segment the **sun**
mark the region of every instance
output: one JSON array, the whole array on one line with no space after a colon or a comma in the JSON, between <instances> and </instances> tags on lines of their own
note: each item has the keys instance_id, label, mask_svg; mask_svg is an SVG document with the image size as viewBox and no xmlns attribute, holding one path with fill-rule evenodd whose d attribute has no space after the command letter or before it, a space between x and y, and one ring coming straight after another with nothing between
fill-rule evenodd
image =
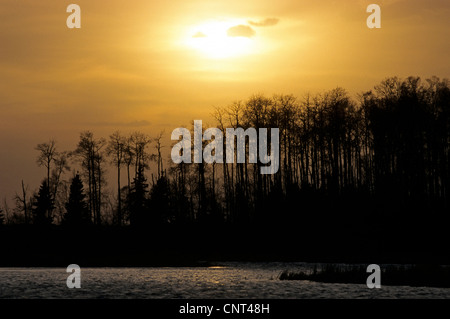
<instances>
[{"instance_id":1,"label":"sun","mask_svg":"<svg viewBox=\"0 0 450 319\"><path fill-rule=\"evenodd\" d=\"M221 59L244 56L254 53L256 50L255 39L241 36L237 37L228 36L227 31L236 24L235 22L213 21L191 27L187 32L185 43L188 47L197 51L206 58L215 59Z\"/></svg>"}]
</instances>

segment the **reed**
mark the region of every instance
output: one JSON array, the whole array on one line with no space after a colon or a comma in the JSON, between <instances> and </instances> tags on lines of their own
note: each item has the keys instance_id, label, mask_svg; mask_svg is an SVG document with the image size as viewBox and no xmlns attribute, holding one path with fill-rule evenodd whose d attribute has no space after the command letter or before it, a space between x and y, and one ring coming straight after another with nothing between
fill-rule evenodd
<instances>
[{"instance_id":1,"label":"reed","mask_svg":"<svg viewBox=\"0 0 450 319\"><path fill-rule=\"evenodd\" d=\"M434 265L387 265L381 267L381 285L424 287L431 287L450 288L450 266ZM308 271L302 271L298 272L285 270L279 274L279 280L305 280L329 283L342 283L365 284L368 274L365 266L359 265L324 264L326 265L316 265Z\"/></svg>"}]
</instances>

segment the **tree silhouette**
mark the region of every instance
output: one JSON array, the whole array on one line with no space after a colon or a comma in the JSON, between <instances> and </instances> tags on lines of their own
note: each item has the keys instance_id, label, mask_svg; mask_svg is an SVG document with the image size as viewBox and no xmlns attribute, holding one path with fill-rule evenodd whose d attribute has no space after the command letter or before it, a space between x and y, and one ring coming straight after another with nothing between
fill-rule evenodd
<instances>
[{"instance_id":1,"label":"tree silhouette","mask_svg":"<svg viewBox=\"0 0 450 319\"><path fill-rule=\"evenodd\" d=\"M153 186L150 192L149 205L151 216L151 221L157 224L167 223L173 220L174 216L171 205L171 201L170 182L166 176L161 176L156 182Z\"/></svg>"},{"instance_id":2,"label":"tree silhouette","mask_svg":"<svg viewBox=\"0 0 450 319\"><path fill-rule=\"evenodd\" d=\"M39 167L44 166L47 170L47 180L46 184L48 188L48 192L51 194L52 193L51 189L51 167L56 158L59 154L56 148L56 140L51 140L47 143L42 143L37 145L35 149L40 152L36 161ZM54 208L53 204L51 209Z\"/></svg>"},{"instance_id":3,"label":"tree silhouette","mask_svg":"<svg viewBox=\"0 0 450 319\"><path fill-rule=\"evenodd\" d=\"M134 179L131 185L131 189L128 195L126 203L127 208L129 216L130 225L136 227L141 227L148 224L149 218L147 203L148 184L145 182L147 181L144 175L143 169L142 165L138 167L137 175Z\"/></svg>"},{"instance_id":4,"label":"tree silhouette","mask_svg":"<svg viewBox=\"0 0 450 319\"><path fill-rule=\"evenodd\" d=\"M70 187L70 191L69 198L68 202L65 204L66 212L63 219L63 224L68 226L72 226L76 227L90 225L92 223L86 201L86 196L84 193L84 189L82 181L78 173L72 180Z\"/></svg>"},{"instance_id":5,"label":"tree silhouette","mask_svg":"<svg viewBox=\"0 0 450 319\"><path fill-rule=\"evenodd\" d=\"M51 177L51 181L50 190L55 201L55 206L58 208L63 205L59 199L59 191L60 187L63 182L62 179L62 175L66 172L70 171L69 160L69 153L65 151L63 152L57 152L54 157L53 161L54 163L54 167L52 171Z\"/></svg>"},{"instance_id":6,"label":"tree silhouette","mask_svg":"<svg viewBox=\"0 0 450 319\"><path fill-rule=\"evenodd\" d=\"M159 180L163 175L164 173L163 159L162 154L162 148L164 147L162 144L162 140L161 142L164 132L165 131L163 131L158 134L154 140L155 144L155 148L157 152L158 153L153 156L152 156L157 162L157 176Z\"/></svg>"},{"instance_id":7,"label":"tree silhouette","mask_svg":"<svg viewBox=\"0 0 450 319\"><path fill-rule=\"evenodd\" d=\"M51 165L58 153L56 149L56 142L55 140L51 140L47 143L42 143L37 145L36 150L39 151L39 155L37 159L37 163L39 167L41 166L45 166L47 170L47 186L50 187L50 179Z\"/></svg>"},{"instance_id":8,"label":"tree silhouette","mask_svg":"<svg viewBox=\"0 0 450 319\"><path fill-rule=\"evenodd\" d=\"M104 175L105 171L103 166L105 159L103 149L106 143L106 140L102 138L96 140L92 132L87 131L82 133L81 133L79 142L76 149L72 154L78 159L84 171L85 177L88 183L88 205L91 217L96 225L101 225L102 189L105 183Z\"/></svg>"},{"instance_id":9,"label":"tree silhouette","mask_svg":"<svg viewBox=\"0 0 450 319\"><path fill-rule=\"evenodd\" d=\"M33 224L41 226L47 226L53 223L53 217L51 213L54 207L54 203L46 180L44 180L41 185L38 194L34 196L34 201L32 209L33 217Z\"/></svg>"},{"instance_id":10,"label":"tree silhouette","mask_svg":"<svg viewBox=\"0 0 450 319\"><path fill-rule=\"evenodd\" d=\"M0 226L3 226L5 222L5 216L3 211L4 210L0 208Z\"/></svg>"},{"instance_id":11,"label":"tree silhouette","mask_svg":"<svg viewBox=\"0 0 450 319\"><path fill-rule=\"evenodd\" d=\"M121 168L125 163L126 141L124 137L120 135L121 134L117 131L110 135L110 139L108 143L107 151L108 155L112 158L112 163L116 166L117 170L117 191L118 197L117 195L118 200L117 209L118 214L117 218L119 227L122 224L123 218L122 214L121 187L120 179L121 181Z\"/></svg>"},{"instance_id":12,"label":"tree silhouette","mask_svg":"<svg viewBox=\"0 0 450 319\"><path fill-rule=\"evenodd\" d=\"M102 138L95 138L91 132L82 132L76 149L72 154L82 169L82 176L86 189L86 200L89 213L95 224L100 224L103 219L118 221L119 225L147 226L153 223L157 225L169 222L180 225L194 224L210 226L219 224L280 226L296 228L300 223L335 226L352 225L365 229L368 216L373 217L386 229L391 225L392 231L404 221L414 225L427 224L430 234L449 219L450 183L450 82L433 77L424 81L417 77L402 79L393 76L382 81L371 90L360 94L357 100L352 99L347 91L340 87L314 95L307 95L300 99L292 95L275 95L271 97L259 94L214 110L216 125L223 133L223 163L174 163L164 161L162 133L151 139L145 133L135 132L126 137L116 132L111 135L108 142ZM275 174L260 175L261 162L249 163L249 143L245 144L245 161L238 164L236 151L233 163L227 163L226 128L279 128L279 171ZM57 191L59 185L65 185L63 173L67 168L67 156L62 152L56 152L54 140L37 146L40 153L38 164L47 168L46 186L49 190L47 195L41 188L33 203L33 221L52 217L52 207L60 202L65 203L68 196L63 190ZM117 198L107 200L105 189L105 156L107 152L117 172ZM16 196L19 211L28 221L30 206L27 201L26 190L23 185L22 196ZM120 185L124 167L127 171L128 184L124 188ZM147 184L146 173L155 168L151 184ZM149 144L156 153L149 154ZM117 218L112 217L117 206Z\"/></svg>"},{"instance_id":13,"label":"tree silhouette","mask_svg":"<svg viewBox=\"0 0 450 319\"><path fill-rule=\"evenodd\" d=\"M21 183L22 189L22 194L20 195L16 193L17 194L13 197L16 203L16 210L23 212L24 218L24 223L27 224L30 222L29 213L29 208L31 205L29 204L29 200L27 197L27 191L28 187L25 187L24 184L23 179Z\"/></svg>"},{"instance_id":14,"label":"tree silhouette","mask_svg":"<svg viewBox=\"0 0 450 319\"><path fill-rule=\"evenodd\" d=\"M138 175L140 170L142 169L142 174L144 171L148 166L148 162L150 158L146 150L147 147L152 140L145 134L140 132L133 132L130 137L130 143L134 161L135 173L135 179Z\"/></svg>"}]
</instances>

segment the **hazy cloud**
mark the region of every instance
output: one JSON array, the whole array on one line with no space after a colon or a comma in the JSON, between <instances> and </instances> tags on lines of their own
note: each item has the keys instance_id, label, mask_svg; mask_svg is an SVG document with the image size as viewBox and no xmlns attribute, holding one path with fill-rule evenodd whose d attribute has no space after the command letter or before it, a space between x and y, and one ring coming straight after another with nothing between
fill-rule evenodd
<instances>
[{"instance_id":1,"label":"hazy cloud","mask_svg":"<svg viewBox=\"0 0 450 319\"><path fill-rule=\"evenodd\" d=\"M279 19L275 18L267 18L261 21L253 22L255 21L249 21L248 23L253 26L258 27L274 26L275 25L279 22Z\"/></svg>"},{"instance_id":2,"label":"hazy cloud","mask_svg":"<svg viewBox=\"0 0 450 319\"><path fill-rule=\"evenodd\" d=\"M199 38L208 37L202 32L198 32L191 37L195 38Z\"/></svg>"},{"instance_id":3,"label":"hazy cloud","mask_svg":"<svg viewBox=\"0 0 450 319\"><path fill-rule=\"evenodd\" d=\"M230 27L227 31L227 35L231 37L247 37L249 38L255 35L255 31L249 26L245 25L238 25L236 26Z\"/></svg>"},{"instance_id":4,"label":"hazy cloud","mask_svg":"<svg viewBox=\"0 0 450 319\"><path fill-rule=\"evenodd\" d=\"M108 121L94 122L88 124L94 126L115 127L142 127L151 125L150 121L144 120L134 120L136 121L126 122L110 122Z\"/></svg>"},{"instance_id":5,"label":"hazy cloud","mask_svg":"<svg viewBox=\"0 0 450 319\"><path fill-rule=\"evenodd\" d=\"M135 121L124 123L123 122L123 126L132 127L137 127L148 126L152 124L149 121L145 120L135 120Z\"/></svg>"}]
</instances>

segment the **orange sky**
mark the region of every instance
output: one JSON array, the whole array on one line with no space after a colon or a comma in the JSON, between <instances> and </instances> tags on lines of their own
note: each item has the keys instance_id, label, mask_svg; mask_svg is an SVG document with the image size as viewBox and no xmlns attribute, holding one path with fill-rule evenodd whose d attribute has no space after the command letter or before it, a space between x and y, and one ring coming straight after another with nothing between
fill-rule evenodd
<instances>
[{"instance_id":1,"label":"orange sky","mask_svg":"<svg viewBox=\"0 0 450 319\"><path fill-rule=\"evenodd\" d=\"M223 106L235 100L244 99L255 93L292 93L300 97L307 92L315 93L341 86L353 94L370 89L388 75L404 77L409 75L449 77L450 2L443 0L348 1L254 0L173 0L169 1L143 0L128 1L62 0L2 0L0 7L0 199L9 198L18 190L22 179L35 190L45 172L35 165L36 145L55 137L61 150L74 150L80 132L87 129L104 138L117 129L125 133L136 129L153 135L165 128L167 137L175 127L188 124L195 119L208 120L213 106ZM374 2L381 6L382 29L371 30L366 27L366 6ZM67 29L66 24L66 8L71 2L81 6L82 29Z\"/></svg>"}]
</instances>

